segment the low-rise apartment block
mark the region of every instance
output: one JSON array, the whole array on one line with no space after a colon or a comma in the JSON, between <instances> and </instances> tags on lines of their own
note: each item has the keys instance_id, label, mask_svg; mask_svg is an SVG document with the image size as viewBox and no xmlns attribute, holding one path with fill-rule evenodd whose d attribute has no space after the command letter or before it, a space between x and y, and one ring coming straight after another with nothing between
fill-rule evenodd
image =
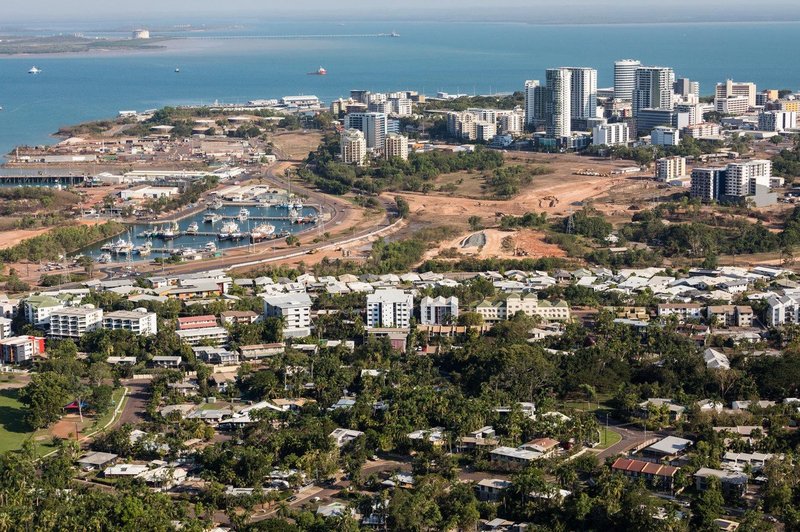
<instances>
[{"instance_id":1,"label":"low-rise apartment block","mask_svg":"<svg viewBox=\"0 0 800 532\"><path fill-rule=\"evenodd\" d=\"M27 362L32 360L34 356L45 352L45 339L40 337L30 336L18 336L0 340L0 352L4 364L18 364Z\"/></svg>"},{"instance_id":2,"label":"low-rise apartment block","mask_svg":"<svg viewBox=\"0 0 800 532\"><path fill-rule=\"evenodd\" d=\"M485 301L476 306L476 312L482 316L486 322L496 322L510 319L518 312L522 312L528 316L539 316L544 321L569 321L571 315L569 305L563 300L554 303L539 300L537 295L533 293L522 294L518 293L512 293L504 300L494 302Z\"/></svg>"},{"instance_id":3,"label":"low-rise apartment block","mask_svg":"<svg viewBox=\"0 0 800 532\"><path fill-rule=\"evenodd\" d=\"M412 293L396 289L381 289L367 296L367 328L389 328L406 329L410 327L410 321L413 314L413 298Z\"/></svg>"},{"instance_id":4,"label":"low-rise apartment block","mask_svg":"<svg viewBox=\"0 0 800 532\"><path fill-rule=\"evenodd\" d=\"M311 332L311 300L308 294L303 292L290 294L269 296L264 296L264 314L265 318L277 317L284 319L284 326L283 335L289 337L302 337L309 336Z\"/></svg>"},{"instance_id":5,"label":"low-rise apartment block","mask_svg":"<svg viewBox=\"0 0 800 532\"><path fill-rule=\"evenodd\" d=\"M91 307L68 307L55 311L50 314L50 327L48 335L54 338L69 338L78 339L82 337L85 333L93 331L101 327L103 319L103 310Z\"/></svg>"},{"instance_id":6,"label":"low-rise apartment block","mask_svg":"<svg viewBox=\"0 0 800 532\"><path fill-rule=\"evenodd\" d=\"M752 327L754 316L752 307L741 305L719 305L717 306L708 306L706 312L709 321L715 320L718 325L730 327Z\"/></svg>"},{"instance_id":7,"label":"low-rise apartment block","mask_svg":"<svg viewBox=\"0 0 800 532\"><path fill-rule=\"evenodd\" d=\"M672 304L659 304L657 307L657 314L659 318L663 318L674 315L682 322L688 319L698 319L702 318L702 307L700 304L688 303L676 303Z\"/></svg>"},{"instance_id":8,"label":"low-rise apartment block","mask_svg":"<svg viewBox=\"0 0 800 532\"><path fill-rule=\"evenodd\" d=\"M454 323L458 317L458 307L459 301L457 297L452 296L448 298L442 297L433 298L431 297L426 297L421 300L420 307L420 323L426 325L440 325Z\"/></svg>"},{"instance_id":9,"label":"low-rise apartment block","mask_svg":"<svg viewBox=\"0 0 800 532\"><path fill-rule=\"evenodd\" d=\"M142 308L131 311L115 311L104 314L103 319L103 328L111 330L129 330L135 334L144 336L157 334L158 330L157 323L157 315Z\"/></svg>"}]
</instances>

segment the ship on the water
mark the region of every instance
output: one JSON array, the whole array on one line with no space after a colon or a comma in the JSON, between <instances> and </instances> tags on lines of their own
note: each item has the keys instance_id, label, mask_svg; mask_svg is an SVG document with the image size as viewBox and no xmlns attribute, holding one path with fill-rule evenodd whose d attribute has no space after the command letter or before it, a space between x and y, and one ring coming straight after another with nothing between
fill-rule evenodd
<instances>
[{"instance_id":1,"label":"ship on the water","mask_svg":"<svg viewBox=\"0 0 800 532\"><path fill-rule=\"evenodd\" d=\"M320 66L316 71L310 72L309 71L308 75L312 75L323 76L327 75L327 70L324 68Z\"/></svg>"},{"instance_id":2,"label":"ship on the water","mask_svg":"<svg viewBox=\"0 0 800 532\"><path fill-rule=\"evenodd\" d=\"M275 228L272 224L266 223L257 226L252 230L250 236L253 243L257 242L271 238L275 233Z\"/></svg>"}]
</instances>

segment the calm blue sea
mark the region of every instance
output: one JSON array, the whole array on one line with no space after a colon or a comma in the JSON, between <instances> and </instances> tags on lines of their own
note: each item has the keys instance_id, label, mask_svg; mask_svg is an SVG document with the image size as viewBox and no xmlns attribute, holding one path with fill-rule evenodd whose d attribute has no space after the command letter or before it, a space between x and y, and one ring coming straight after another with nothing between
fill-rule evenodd
<instances>
[{"instance_id":1,"label":"calm blue sea","mask_svg":"<svg viewBox=\"0 0 800 532\"><path fill-rule=\"evenodd\" d=\"M526 24L430 23L269 23L241 31L249 35L353 34L399 31L401 38L341 38L228 41L188 41L166 52L88 56L0 58L0 152L7 153L14 145L46 143L58 126L116 115L119 110L141 110L172 104L235 102L294 94L314 94L326 101L348 94L350 89L359 88L374 90L413 89L431 94L437 91L479 93L519 91L525 79L541 79L545 68L555 66L591 66L598 69L601 86L611 86L614 59L636 58L648 63L674 67L678 76L700 80L702 94L713 93L713 84L730 77L772 88L800 89L799 60L793 49L800 23L543 26ZM330 72L325 78L306 74L322 65ZM33 64L44 71L40 76L26 74Z\"/></svg>"}]
</instances>

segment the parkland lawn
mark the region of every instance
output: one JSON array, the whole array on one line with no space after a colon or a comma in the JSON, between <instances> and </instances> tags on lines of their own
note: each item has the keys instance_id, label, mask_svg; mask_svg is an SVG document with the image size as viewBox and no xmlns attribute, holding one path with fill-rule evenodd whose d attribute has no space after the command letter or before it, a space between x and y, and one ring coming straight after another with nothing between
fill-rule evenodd
<instances>
[{"instance_id":1,"label":"parkland lawn","mask_svg":"<svg viewBox=\"0 0 800 532\"><path fill-rule=\"evenodd\" d=\"M32 432L23 420L23 406L18 400L19 389L5 389L0 391L0 452L19 449L27 438L32 435Z\"/></svg>"}]
</instances>

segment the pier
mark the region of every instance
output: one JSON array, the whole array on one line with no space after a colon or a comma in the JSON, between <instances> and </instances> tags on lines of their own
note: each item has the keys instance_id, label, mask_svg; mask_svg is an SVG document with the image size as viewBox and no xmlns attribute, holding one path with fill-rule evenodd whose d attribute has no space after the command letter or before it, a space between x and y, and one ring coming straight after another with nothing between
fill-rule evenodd
<instances>
[{"instance_id":1,"label":"pier","mask_svg":"<svg viewBox=\"0 0 800 532\"><path fill-rule=\"evenodd\" d=\"M0 186L75 186L82 184L87 180L86 176L80 175L0 175Z\"/></svg>"}]
</instances>

